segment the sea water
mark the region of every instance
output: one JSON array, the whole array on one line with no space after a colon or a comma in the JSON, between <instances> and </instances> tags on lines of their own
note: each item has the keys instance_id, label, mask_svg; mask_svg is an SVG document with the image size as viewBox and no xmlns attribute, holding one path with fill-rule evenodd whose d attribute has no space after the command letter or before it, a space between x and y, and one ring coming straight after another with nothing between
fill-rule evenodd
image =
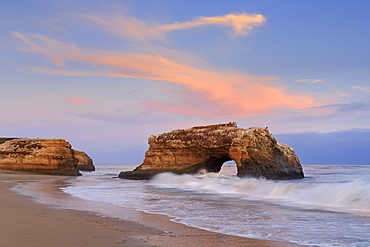
<instances>
[{"instance_id":1,"label":"sea water","mask_svg":"<svg viewBox=\"0 0 370 247\"><path fill-rule=\"evenodd\" d=\"M172 220L189 226L225 234L258 239L286 241L311 246L370 246L370 166L360 165L304 165L305 178L299 180L277 181L249 178L238 178L235 174L235 164L224 164L221 173L209 173L203 172L193 175L177 175L169 173L160 174L149 181L140 181L115 178L120 171L131 170L138 165L97 165L95 172L84 172L82 177L70 180L63 191L75 197L95 202L102 202L125 208L133 208L139 211L170 216Z\"/></svg>"}]
</instances>

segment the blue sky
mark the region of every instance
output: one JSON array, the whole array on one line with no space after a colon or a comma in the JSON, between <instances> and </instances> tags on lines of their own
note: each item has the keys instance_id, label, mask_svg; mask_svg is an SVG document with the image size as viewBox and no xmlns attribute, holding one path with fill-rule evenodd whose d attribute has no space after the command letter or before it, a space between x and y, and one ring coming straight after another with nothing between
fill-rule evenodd
<instances>
[{"instance_id":1,"label":"blue sky","mask_svg":"<svg viewBox=\"0 0 370 247\"><path fill-rule=\"evenodd\" d=\"M0 136L65 138L77 149L84 150L98 163L141 163L147 148L147 139L149 135L192 126L236 121L240 127L267 126L278 141L288 143L295 149L303 164L369 164L370 124L370 32L369 1L324 0L263 1L172 1L167 0L119 1L20 1L0 1L1 58L0 63Z\"/></svg>"}]
</instances>

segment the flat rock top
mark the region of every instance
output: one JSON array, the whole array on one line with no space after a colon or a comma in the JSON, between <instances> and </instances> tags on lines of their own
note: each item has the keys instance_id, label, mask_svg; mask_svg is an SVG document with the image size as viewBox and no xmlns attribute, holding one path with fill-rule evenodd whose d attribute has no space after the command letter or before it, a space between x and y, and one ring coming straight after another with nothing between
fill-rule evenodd
<instances>
[{"instance_id":1,"label":"flat rock top","mask_svg":"<svg viewBox=\"0 0 370 247\"><path fill-rule=\"evenodd\" d=\"M148 140L149 145L163 145L177 147L175 148L198 146L206 147L227 146L231 145L236 138L240 138L247 135L250 135L256 131L260 133L270 135L267 129L257 127L243 128L238 128L237 123L230 123L226 124L222 124L203 126L199 126L187 129L183 129L173 130L169 132L161 134L155 135L151 135Z\"/></svg>"},{"instance_id":2,"label":"flat rock top","mask_svg":"<svg viewBox=\"0 0 370 247\"><path fill-rule=\"evenodd\" d=\"M35 138L37 139L22 138L18 138L20 139L15 139L9 140L1 144L0 145L0 154L12 153L25 154L30 154L44 148L55 148L53 147L65 148L70 149L72 145L65 140L63 139L43 139Z\"/></svg>"}]
</instances>

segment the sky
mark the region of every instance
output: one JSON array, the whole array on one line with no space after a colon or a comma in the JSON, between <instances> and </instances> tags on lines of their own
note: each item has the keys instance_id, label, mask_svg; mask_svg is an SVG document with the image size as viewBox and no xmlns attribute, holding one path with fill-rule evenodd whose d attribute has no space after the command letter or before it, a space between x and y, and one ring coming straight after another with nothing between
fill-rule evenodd
<instances>
[{"instance_id":1,"label":"sky","mask_svg":"<svg viewBox=\"0 0 370 247\"><path fill-rule=\"evenodd\" d=\"M116 0L96 1L18 0L14 1L0 1L0 137L63 138L70 142L75 149L87 152L96 164L117 163L141 163L148 147L147 138L153 134L159 134L175 129L211 124L237 122L239 127L248 128L252 126L267 127L277 140L292 146L303 164L370 164L370 14L370 0L281 0L227 0Z\"/></svg>"}]
</instances>

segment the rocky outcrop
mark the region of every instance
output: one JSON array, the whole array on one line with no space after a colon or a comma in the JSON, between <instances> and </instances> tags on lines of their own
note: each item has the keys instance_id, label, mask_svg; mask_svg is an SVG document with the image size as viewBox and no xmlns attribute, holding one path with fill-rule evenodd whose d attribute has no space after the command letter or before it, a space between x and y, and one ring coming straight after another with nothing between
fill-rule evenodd
<instances>
[{"instance_id":1,"label":"rocky outcrop","mask_svg":"<svg viewBox=\"0 0 370 247\"><path fill-rule=\"evenodd\" d=\"M0 138L0 144L5 143L3 142L10 140L15 139L17 138Z\"/></svg>"},{"instance_id":2,"label":"rocky outcrop","mask_svg":"<svg viewBox=\"0 0 370 247\"><path fill-rule=\"evenodd\" d=\"M85 152L81 151L73 150L74 152L74 157L78 159L78 163L77 165L79 170L82 171L95 171L95 166L93 165L93 161Z\"/></svg>"},{"instance_id":3,"label":"rocky outcrop","mask_svg":"<svg viewBox=\"0 0 370 247\"><path fill-rule=\"evenodd\" d=\"M11 139L13 140L8 140L0 144L0 169L24 171L58 175L80 175L77 165L78 161L75 157L70 143L62 139Z\"/></svg>"},{"instance_id":4,"label":"rocky outcrop","mask_svg":"<svg viewBox=\"0 0 370 247\"><path fill-rule=\"evenodd\" d=\"M242 177L247 176L260 178L284 180L287 179L299 179L304 177L303 170L299 160L293 149L288 145L277 142L274 137L270 134L267 128L252 127L247 129L242 128L238 128L236 123L223 124L195 127L188 129L181 129L158 135L153 135L148 138L149 148L146 153L144 162L133 171L121 172L119 177L130 179L147 179L160 172L171 172L180 174L187 173L196 173L203 168L209 172L219 172L224 162L231 160L235 161L237 168L237 176Z\"/></svg>"}]
</instances>

